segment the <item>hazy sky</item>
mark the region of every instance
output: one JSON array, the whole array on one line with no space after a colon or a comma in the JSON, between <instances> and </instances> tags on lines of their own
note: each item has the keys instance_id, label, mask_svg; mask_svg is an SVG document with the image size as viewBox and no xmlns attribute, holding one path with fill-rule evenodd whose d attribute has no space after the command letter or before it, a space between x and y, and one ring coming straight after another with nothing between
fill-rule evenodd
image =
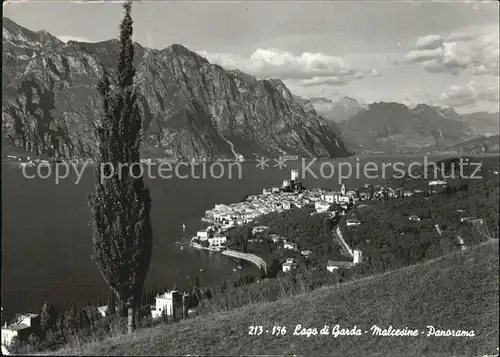
<instances>
[{"instance_id":1,"label":"hazy sky","mask_svg":"<svg viewBox=\"0 0 500 357\"><path fill-rule=\"evenodd\" d=\"M480 110L498 111L499 93L499 7L497 2L439 2L352 1L300 2L278 1L272 2L146 1L134 3L133 10L135 40L144 46L161 49L177 42L227 68L238 68L259 78L273 77L282 79L294 93L305 97L322 96L333 99L347 95L366 102L379 101L397 101L409 104L424 102L431 104L451 105L461 112ZM63 1L14 2L4 5L4 16L31 30L46 30L64 40L99 41L116 37L122 13L119 3L88 3Z\"/></svg>"}]
</instances>

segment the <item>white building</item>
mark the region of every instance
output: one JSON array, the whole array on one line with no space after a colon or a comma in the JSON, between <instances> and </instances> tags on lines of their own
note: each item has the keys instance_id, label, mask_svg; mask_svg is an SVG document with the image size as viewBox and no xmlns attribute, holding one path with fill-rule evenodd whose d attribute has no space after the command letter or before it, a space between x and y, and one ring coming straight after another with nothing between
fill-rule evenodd
<instances>
[{"instance_id":1,"label":"white building","mask_svg":"<svg viewBox=\"0 0 500 357\"><path fill-rule=\"evenodd\" d=\"M339 204L348 204L350 201L350 197L349 197L345 195L339 194L341 195L336 194L338 195L335 195L335 202Z\"/></svg>"},{"instance_id":2,"label":"white building","mask_svg":"<svg viewBox=\"0 0 500 357\"><path fill-rule=\"evenodd\" d=\"M270 228L266 226L257 226L252 228L252 232L253 234L260 233L264 232L269 230Z\"/></svg>"},{"instance_id":3,"label":"white building","mask_svg":"<svg viewBox=\"0 0 500 357\"><path fill-rule=\"evenodd\" d=\"M362 251L357 249L356 248L353 252L353 262L354 264L358 264L362 262L363 257L362 255Z\"/></svg>"},{"instance_id":4,"label":"white building","mask_svg":"<svg viewBox=\"0 0 500 357\"><path fill-rule=\"evenodd\" d=\"M284 262L282 265L282 271L284 272L288 272L293 269L296 268L296 264L294 258L286 258L285 264Z\"/></svg>"},{"instance_id":5,"label":"white building","mask_svg":"<svg viewBox=\"0 0 500 357\"><path fill-rule=\"evenodd\" d=\"M350 268L354 265L352 262L344 261L328 261L327 266L327 270L330 272L334 272L334 271L339 269L340 268Z\"/></svg>"},{"instance_id":6,"label":"white building","mask_svg":"<svg viewBox=\"0 0 500 357\"><path fill-rule=\"evenodd\" d=\"M448 185L446 181L438 180L434 180L429 182L429 186Z\"/></svg>"},{"instance_id":7,"label":"white building","mask_svg":"<svg viewBox=\"0 0 500 357\"><path fill-rule=\"evenodd\" d=\"M350 190L346 192L346 196L353 198L357 196L357 192L354 190Z\"/></svg>"},{"instance_id":8,"label":"white building","mask_svg":"<svg viewBox=\"0 0 500 357\"><path fill-rule=\"evenodd\" d=\"M293 263L286 262L282 264L282 271L284 272L288 272L295 268L296 267L295 263L291 262Z\"/></svg>"},{"instance_id":9,"label":"white building","mask_svg":"<svg viewBox=\"0 0 500 357\"><path fill-rule=\"evenodd\" d=\"M162 317L164 313L168 316L172 316L175 310L176 316L181 316L182 312L182 298L181 294L177 291L171 291L165 293L161 295L156 296L156 304L151 307L151 313L153 319Z\"/></svg>"},{"instance_id":10,"label":"white building","mask_svg":"<svg viewBox=\"0 0 500 357\"><path fill-rule=\"evenodd\" d=\"M325 201L316 201L315 204L315 210L320 213L327 212L332 206L332 204Z\"/></svg>"},{"instance_id":11,"label":"white building","mask_svg":"<svg viewBox=\"0 0 500 357\"><path fill-rule=\"evenodd\" d=\"M110 313L108 305L103 306L97 307L98 312L100 313L102 317L105 317L109 315Z\"/></svg>"},{"instance_id":12,"label":"white building","mask_svg":"<svg viewBox=\"0 0 500 357\"><path fill-rule=\"evenodd\" d=\"M326 194L322 194L321 197L322 200L327 202L330 203L336 203L335 196L335 194L333 193L330 193Z\"/></svg>"},{"instance_id":13,"label":"white building","mask_svg":"<svg viewBox=\"0 0 500 357\"><path fill-rule=\"evenodd\" d=\"M286 179L284 179L282 185L283 188L290 187L291 185L291 184L290 180Z\"/></svg>"},{"instance_id":14,"label":"white building","mask_svg":"<svg viewBox=\"0 0 500 357\"><path fill-rule=\"evenodd\" d=\"M284 242L284 246L283 247L284 249L297 250L297 245L296 243L288 242Z\"/></svg>"},{"instance_id":15,"label":"white building","mask_svg":"<svg viewBox=\"0 0 500 357\"><path fill-rule=\"evenodd\" d=\"M291 180L297 182L299 179L299 170L293 169L295 170L291 170Z\"/></svg>"},{"instance_id":16,"label":"white building","mask_svg":"<svg viewBox=\"0 0 500 357\"><path fill-rule=\"evenodd\" d=\"M8 325L6 324L2 327L1 344L8 347L10 346L14 337L17 337L19 341L27 341L31 333L38 333L40 328L40 318L38 314L26 314L20 316L14 324Z\"/></svg>"},{"instance_id":17,"label":"white building","mask_svg":"<svg viewBox=\"0 0 500 357\"><path fill-rule=\"evenodd\" d=\"M269 237L273 242L274 243L279 243L282 239L282 237L280 235L276 234L273 234L269 235Z\"/></svg>"},{"instance_id":18,"label":"white building","mask_svg":"<svg viewBox=\"0 0 500 357\"><path fill-rule=\"evenodd\" d=\"M227 239L227 237L223 235L219 234L216 234L212 237L207 239L211 247L212 246L225 246Z\"/></svg>"},{"instance_id":19,"label":"white building","mask_svg":"<svg viewBox=\"0 0 500 357\"><path fill-rule=\"evenodd\" d=\"M197 232L197 238L199 238L201 240L208 240L208 239L210 236L210 231L206 229L205 229Z\"/></svg>"},{"instance_id":20,"label":"white building","mask_svg":"<svg viewBox=\"0 0 500 357\"><path fill-rule=\"evenodd\" d=\"M455 237L456 239L460 249L463 250L467 249L466 248L465 243L462 237L461 236L457 236Z\"/></svg>"},{"instance_id":21,"label":"white building","mask_svg":"<svg viewBox=\"0 0 500 357\"><path fill-rule=\"evenodd\" d=\"M288 210L291 209L292 205L291 202L287 201L283 201L282 203L282 207L284 210Z\"/></svg>"},{"instance_id":22,"label":"white building","mask_svg":"<svg viewBox=\"0 0 500 357\"><path fill-rule=\"evenodd\" d=\"M347 219L346 221L346 225L349 226L356 226L361 225L361 222L359 220L355 219Z\"/></svg>"}]
</instances>

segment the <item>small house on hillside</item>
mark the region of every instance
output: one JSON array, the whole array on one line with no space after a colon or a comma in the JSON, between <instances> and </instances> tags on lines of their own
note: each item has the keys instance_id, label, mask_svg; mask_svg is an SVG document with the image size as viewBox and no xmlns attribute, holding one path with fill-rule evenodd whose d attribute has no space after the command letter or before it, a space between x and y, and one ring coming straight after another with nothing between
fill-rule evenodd
<instances>
[{"instance_id":1,"label":"small house on hillside","mask_svg":"<svg viewBox=\"0 0 500 357\"><path fill-rule=\"evenodd\" d=\"M271 234L267 237L272 240L273 243L279 243L282 239L282 237L278 234Z\"/></svg>"},{"instance_id":2,"label":"small house on hillside","mask_svg":"<svg viewBox=\"0 0 500 357\"><path fill-rule=\"evenodd\" d=\"M353 252L353 262L354 264L358 264L362 262L363 258L363 256L362 251L358 249L354 249Z\"/></svg>"},{"instance_id":3,"label":"small house on hillside","mask_svg":"<svg viewBox=\"0 0 500 357\"><path fill-rule=\"evenodd\" d=\"M107 305L103 306L97 307L97 310L102 317L105 317L109 315L110 314L110 310L108 306L109 305Z\"/></svg>"},{"instance_id":4,"label":"small house on hillside","mask_svg":"<svg viewBox=\"0 0 500 357\"><path fill-rule=\"evenodd\" d=\"M313 252L309 250L303 250L302 249L301 254L306 257L313 255Z\"/></svg>"},{"instance_id":5,"label":"small house on hillside","mask_svg":"<svg viewBox=\"0 0 500 357\"><path fill-rule=\"evenodd\" d=\"M404 190L403 192L402 190L402 195L403 199L405 197L409 197L413 196L413 192L408 190Z\"/></svg>"},{"instance_id":6,"label":"small house on hillside","mask_svg":"<svg viewBox=\"0 0 500 357\"><path fill-rule=\"evenodd\" d=\"M299 249L298 248L296 243L288 242L284 242L283 248L286 249L295 250Z\"/></svg>"},{"instance_id":7,"label":"small house on hillside","mask_svg":"<svg viewBox=\"0 0 500 357\"><path fill-rule=\"evenodd\" d=\"M292 205L291 202L287 201L283 201L282 203L282 207L284 210L288 210L291 209Z\"/></svg>"},{"instance_id":8,"label":"small house on hillside","mask_svg":"<svg viewBox=\"0 0 500 357\"><path fill-rule=\"evenodd\" d=\"M258 233L262 233L269 230L270 228L266 226L257 226L252 228L252 233L254 234Z\"/></svg>"},{"instance_id":9,"label":"small house on hillside","mask_svg":"<svg viewBox=\"0 0 500 357\"><path fill-rule=\"evenodd\" d=\"M347 219L346 221L346 225L349 226L357 226L361 225L361 222L357 219Z\"/></svg>"},{"instance_id":10,"label":"small house on hillside","mask_svg":"<svg viewBox=\"0 0 500 357\"><path fill-rule=\"evenodd\" d=\"M32 333L37 334L40 330L40 318L38 314L30 314L20 315L16 322L10 325L5 324L2 328L1 344L8 347L11 345L12 341L16 336L19 341L27 341L29 337Z\"/></svg>"},{"instance_id":11,"label":"small house on hillside","mask_svg":"<svg viewBox=\"0 0 500 357\"><path fill-rule=\"evenodd\" d=\"M330 272L334 272L334 271L339 269L340 268L350 268L354 266L355 265L353 262L347 261L330 261L330 259L327 263L327 270Z\"/></svg>"},{"instance_id":12,"label":"small house on hillside","mask_svg":"<svg viewBox=\"0 0 500 357\"><path fill-rule=\"evenodd\" d=\"M165 293L161 295L156 295L156 304L151 307L151 314L153 319L159 318L163 316L163 314L170 316L174 315L178 317L182 315L182 294L177 291L171 291Z\"/></svg>"},{"instance_id":13,"label":"small house on hillside","mask_svg":"<svg viewBox=\"0 0 500 357\"><path fill-rule=\"evenodd\" d=\"M332 204L325 201L316 201L315 204L315 208L316 212L321 212L319 213L327 212L332 206Z\"/></svg>"},{"instance_id":14,"label":"small house on hillside","mask_svg":"<svg viewBox=\"0 0 500 357\"><path fill-rule=\"evenodd\" d=\"M291 270L296 268L296 263L292 260L293 261L289 261L287 260L286 262L282 264L282 270L283 272L287 272L291 271Z\"/></svg>"},{"instance_id":15,"label":"small house on hillside","mask_svg":"<svg viewBox=\"0 0 500 357\"><path fill-rule=\"evenodd\" d=\"M446 181L438 180L434 180L429 182L429 186L440 186L447 185L447 182Z\"/></svg>"}]
</instances>

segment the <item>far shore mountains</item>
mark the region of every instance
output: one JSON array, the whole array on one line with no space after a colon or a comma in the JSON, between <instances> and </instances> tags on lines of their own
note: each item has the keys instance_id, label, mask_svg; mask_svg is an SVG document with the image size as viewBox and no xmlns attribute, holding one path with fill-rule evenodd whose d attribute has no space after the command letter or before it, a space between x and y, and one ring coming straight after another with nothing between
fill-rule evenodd
<instances>
[{"instance_id":1,"label":"far shore mountains","mask_svg":"<svg viewBox=\"0 0 500 357\"><path fill-rule=\"evenodd\" d=\"M317 113L321 115L342 132L346 145L356 151L377 151L381 152L414 151L444 151L461 147L472 148L469 144L477 146L484 141L486 151L498 151L495 138L499 133L499 113L478 112L465 114L459 114L452 108L445 108L421 104L411 108L403 104L391 102L380 102L362 106L355 98L345 97L335 101L321 97L308 100Z\"/></svg>"},{"instance_id":2,"label":"far shore mountains","mask_svg":"<svg viewBox=\"0 0 500 357\"><path fill-rule=\"evenodd\" d=\"M283 82L277 79L259 80L238 70L225 70L177 43L160 51L147 48L135 43L136 81L140 95L139 101L144 117L144 138L141 151L144 157L171 158L180 160L191 159L252 159L258 156L296 155L302 157L335 158L362 152L399 152L420 150L439 151L473 140L498 134L499 114L482 112L460 115L451 108L440 108L421 104L412 109L400 103L376 103L361 105L356 99L347 97L334 101L324 98L304 99L292 94ZM116 39L97 43L63 42L46 31L31 31L4 17L3 30L2 127L2 145L19 148L36 155L59 159L92 157L96 151L94 128L100 115L101 103L96 87L101 75L101 65L114 69L120 44ZM488 150L496 147L490 144Z\"/></svg>"}]
</instances>

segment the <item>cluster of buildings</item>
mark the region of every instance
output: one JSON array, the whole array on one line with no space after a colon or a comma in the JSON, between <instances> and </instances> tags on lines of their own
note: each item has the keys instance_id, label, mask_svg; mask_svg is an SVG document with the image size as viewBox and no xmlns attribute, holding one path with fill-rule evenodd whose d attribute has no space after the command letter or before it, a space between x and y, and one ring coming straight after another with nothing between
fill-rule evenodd
<instances>
[{"instance_id":1,"label":"cluster of buildings","mask_svg":"<svg viewBox=\"0 0 500 357\"><path fill-rule=\"evenodd\" d=\"M281 187L264 188L261 195L253 195L246 197L243 201L229 205L219 204L212 209L205 212L204 220L211 223L219 225L223 229L227 229L232 227L249 223L259 216L278 211L287 210L295 206L300 208L311 202L306 196L304 189L298 177L298 170L291 170L291 180L285 179Z\"/></svg>"},{"instance_id":2,"label":"cluster of buildings","mask_svg":"<svg viewBox=\"0 0 500 357\"><path fill-rule=\"evenodd\" d=\"M331 216L345 215L351 206L365 200L384 200L408 197L425 194L424 190L417 189L409 190L401 188L395 189L378 185L371 185L367 184L360 190L347 189L343 183L339 191L324 189L305 189L300 179L298 170L292 170L290 178L283 180L282 185L263 189L262 194L249 196L240 202L227 205L219 204L212 209L206 211L204 221L212 223L207 229L198 231L197 236L192 239L192 244L204 246L209 249L224 250L227 237L224 232L233 227L249 223L255 220L258 216L290 209L294 207L302 208L307 205L313 205L317 213L329 212ZM282 246L284 250L299 251L297 244L268 231L269 227L259 226L253 228L253 236L249 241L263 241L262 236ZM341 267L350 267L362 261L362 252L354 249L350 255L351 261L339 262L330 260L327 265L328 271L333 271ZM284 272L294 269L297 265L293 258L288 258L281 267ZM346 226L358 226L362 223L356 218L346 219ZM429 182L429 186L440 186L447 185L445 181L434 180ZM302 251L302 256L308 256L314 253L309 251ZM409 220L416 220L420 218L412 216ZM267 231L265 235L258 234Z\"/></svg>"},{"instance_id":3,"label":"cluster of buildings","mask_svg":"<svg viewBox=\"0 0 500 357\"><path fill-rule=\"evenodd\" d=\"M263 194L248 196L241 202L228 205L218 204L211 210L207 210L203 220L212 224L206 229L198 231L196 237L192 237L192 245L220 251L224 249L228 237L223 233L233 227L249 223L259 216L273 212L278 212L296 207L300 208L313 204L317 213L330 212L332 216L345 214L349 205L357 202L364 198L368 199L368 196L360 195L358 191L348 190L344 184L338 192L324 189L314 189L306 190L302 184L298 170L291 170L290 179L284 179L281 186L272 187L263 189ZM298 245L294 242L288 241L286 237L282 237L269 231L269 227L263 226L255 226L252 232L252 238L248 241L262 241L263 237L281 245L284 250L299 251ZM298 265L289 257L282 265L283 272L293 270ZM349 219L347 225L360 225L359 220ZM310 256L313 252L307 250L299 252L305 257Z\"/></svg>"},{"instance_id":4,"label":"cluster of buildings","mask_svg":"<svg viewBox=\"0 0 500 357\"><path fill-rule=\"evenodd\" d=\"M3 156L3 160L18 166L19 167L33 167L39 164L48 164L56 162L65 162L69 164L73 164L80 165L90 164L94 162L91 158L83 159L77 158L71 159L55 160L43 159L39 157L35 157L19 155L13 155L9 154Z\"/></svg>"},{"instance_id":5,"label":"cluster of buildings","mask_svg":"<svg viewBox=\"0 0 500 357\"><path fill-rule=\"evenodd\" d=\"M316 211L320 213L331 211L333 215L338 214L344 215L350 206L366 200L384 200L409 197L414 195L425 194L423 190L417 189L409 190L405 190L402 188L395 189L378 185L372 185L366 184L362 190L348 190L344 184L342 184L340 191L324 190L311 190L308 196L310 200L314 202ZM446 182L434 181L429 183L429 186L438 186L446 184ZM348 223L348 225L355 225Z\"/></svg>"},{"instance_id":6,"label":"cluster of buildings","mask_svg":"<svg viewBox=\"0 0 500 357\"><path fill-rule=\"evenodd\" d=\"M226 249L227 236L223 233L224 231L217 225L212 225L204 229L198 231L196 236L191 239L191 245L196 248L205 248L217 251L222 251Z\"/></svg>"}]
</instances>

